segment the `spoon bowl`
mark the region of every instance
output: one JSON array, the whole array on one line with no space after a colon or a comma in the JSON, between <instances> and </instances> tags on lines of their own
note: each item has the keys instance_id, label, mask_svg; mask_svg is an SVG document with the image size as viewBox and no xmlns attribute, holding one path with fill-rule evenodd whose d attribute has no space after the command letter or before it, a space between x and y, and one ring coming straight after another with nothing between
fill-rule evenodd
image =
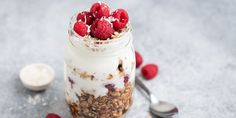
<instances>
[{"instance_id":1,"label":"spoon bowl","mask_svg":"<svg viewBox=\"0 0 236 118\"><path fill-rule=\"evenodd\" d=\"M150 110L152 113L153 114L157 116L164 117L169 117L174 115L178 113L178 110L176 106L170 103L163 101L159 101L159 103L154 103L150 105Z\"/></svg>"},{"instance_id":2,"label":"spoon bowl","mask_svg":"<svg viewBox=\"0 0 236 118\"><path fill-rule=\"evenodd\" d=\"M164 101L162 101L158 100L156 96L150 92L150 90L143 84L141 80L138 80L140 79L136 77L135 81L138 86L149 96L150 104L151 102L150 109L151 113L156 116L165 118L174 116L175 115L178 113L178 109L174 104Z\"/></svg>"}]
</instances>

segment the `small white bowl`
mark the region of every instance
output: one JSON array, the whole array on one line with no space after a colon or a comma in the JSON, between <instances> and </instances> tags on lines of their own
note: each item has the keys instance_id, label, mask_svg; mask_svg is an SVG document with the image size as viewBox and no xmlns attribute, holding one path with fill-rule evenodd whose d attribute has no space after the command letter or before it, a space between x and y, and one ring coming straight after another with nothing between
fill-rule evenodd
<instances>
[{"instance_id":1,"label":"small white bowl","mask_svg":"<svg viewBox=\"0 0 236 118\"><path fill-rule=\"evenodd\" d=\"M53 69L53 68L48 65L39 63L34 63L36 64L32 64L28 65L21 69L20 74L20 79L24 86L29 89L35 91L41 91L47 89L50 84L54 79L55 77L55 73Z\"/></svg>"}]
</instances>

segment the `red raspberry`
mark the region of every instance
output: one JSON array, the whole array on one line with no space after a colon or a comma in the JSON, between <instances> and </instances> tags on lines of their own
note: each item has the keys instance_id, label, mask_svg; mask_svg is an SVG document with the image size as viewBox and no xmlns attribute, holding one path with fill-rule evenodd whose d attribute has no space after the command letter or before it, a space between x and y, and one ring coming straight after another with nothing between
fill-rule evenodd
<instances>
[{"instance_id":1,"label":"red raspberry","mask_svg":"<svg viewBox=\"0 0 236 118\"><path fill-rule=\"evenodd\" d=\"M124 28L128 22L129 21L129 17L127 12L123 9L118 9L112 13L113 18L115 18L115 21L112 22L113 24L114 29L116 30L120 30Z\"/></svg>"},{"instance_id":2,"label":"red raspberry","mask_svg":"<svg viewBox=\"0 0 236 118\"><path fill-rule=\"evenodd\" d=\"M143 76L146 80L150 80L154 78L158 73L159 70L157 65L153 64L148 64L144 66L143 66L141 70L141 72Z\"/></svg>"},{"instance_id":3,"label":"red raspberry","mask_svg":"<svg viewBox=\"0 0 236 118\"><path fill-rule=\"evenodd\" d=\"M82 21L86 23L87 25L91 25L93 21L93 17L91 13L87 11L82 11L84 12L79 13L77 17L77 21L81 20Z\"/></svg>"},{"instance_id":4,"label":"red raspberry","mask_svg":"<svg viewBox=\"0 0 236 118\"><path fill-rule=\"evenodd\" d=\"M113 29L111 24L109 22L102 18L103 19L98 20L98 19L94 21L90 28L91 34L92 36L102 40L106 40L107 38L111 38L112 34L114 33L114 29Z\"/></svg>"},{"instance_id":5,"label":"red raspberry","mask_svg":"<svg viewBox=\"0 0 236 118\"><path fill-rule=\"evenodd\" d=\"M110 91L114 92L115 90L115 85L113 84L106 84L105 87Z\"/></svg>"},{"instance_id":6,"label":"red raspberry","mask_svg":"<svg viewBox=\"0 0 236 118\"><path fill-rule=\"evenodd\" d=\"M127 74L124 78L124 81L122 82L127 83L129 80L129 76Z\"/></svg>"},{"instance_id":7,"label":"red raspberry","mask_svg":"<svg viewBox=\"0 0 236 118\"><path fill-rule=\"evenodd\" d=\"M73 85L75 84L74 80L73 80L69 77L68 76L68 81L69 81L71 85L71 89L73 89Z\"/></svg>"},{"instance_id":8,"label":"red raspberry","mask_svg":"<svg viewBox=\"0 0 236 118\"><path fill-rule=\"evenodd\" d=\"M83 37L88 34L87 30L88 32L88 28L85 23L81 21L77 21L74 25L74 27L73 28L76 33Z\"/></svg>"},{"instance_id":9,"label":"red raspberry","mask_svg":"<svg viewBox=\"0 0 236 118\"><path fill-rule=\"evenodd\" d=\"M136 51L135 50L135 54L136 64L136 68L141 67L139 66L143 63L143 59L140 53Z\"/></svg>"},{"instance_id":10,"label":"red raspberry","mask_svg":"<svg viewBox=\"0 0 236 118\"><path fill-rule=\"evenodd\" d=\"M62 118L58 115L53 113L49 113L46 117L47 118Z\"/></svg>"},{"instance_id":11,"label":"red raspberry","mask_svg":"<svg viewBox=\"0 0 236 118\"><path fill-rule=\"evenodd\" d=\"M90 9L90 11L93 15L95 18L100 19L102 17L109 17L110 13L110 9L106 4L101 2L96 2L98 3L94 3Z\"/></svg>"}]
</instances>

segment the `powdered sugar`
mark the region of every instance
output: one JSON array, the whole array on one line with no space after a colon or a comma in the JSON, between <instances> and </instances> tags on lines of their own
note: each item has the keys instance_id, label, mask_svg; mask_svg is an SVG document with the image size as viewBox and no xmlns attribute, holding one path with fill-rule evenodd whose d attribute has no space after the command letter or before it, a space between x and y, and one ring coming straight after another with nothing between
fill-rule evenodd
<instances>
[{"instance_id":1,"label":"powdered sugar","mask_svg":"<svg viewBox=\"0 0 236 118\"><path fill-rule=\"evenodd\" d=\"M37 95L28 95L27 99L26 97L27 103L28 103L32 105L40 105L45 106L49 104L48 102L50 97L51 96L44 96L40 94L35 94ZM56 101L59 99L55 96L53 100Z\"/></svg>"},{"instance_id":2,"label":"powdered sugar","mask_svg":"<svg viewBox=\"0 0 236 118\"><path fill-rule=\"evenodd\" d=\"M99 20L103 20L107 21L113 28L113 25L111 19L108 17L109 18L103 17Z\"/></svg>"},{"instance_id":3,"label":"powdered sugar","mask_svg":"<svg viewBox=\"0 0 236 118\"><path fill-rule=\"evenodd\" d=\"M99 1L98 2L101 6L103 2Z\"/></svg>"},{"instance_id":4,"label":"powdered sugar","mask_svg":"<svg viewBox=\"0 0 236 118\"><path fill-rule=\"evenodd\" d=\"M38 104L42 102L44 102L44 98L43 98L38 94L34 96L29 95L27 101L28 103L34 105Z\"/></svg>"}]
</instances>

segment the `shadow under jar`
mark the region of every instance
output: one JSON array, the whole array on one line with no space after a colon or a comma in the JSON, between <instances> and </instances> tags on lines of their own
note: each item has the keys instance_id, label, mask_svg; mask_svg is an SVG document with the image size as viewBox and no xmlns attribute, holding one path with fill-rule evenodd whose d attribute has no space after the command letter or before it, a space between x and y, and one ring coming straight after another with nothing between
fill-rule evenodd
<instances>
[{"instance_id":1,"label":"shadow under jar","mask_svg":"<svg viewBox=\"0 0 236 118\"><path fill-rule=\"evenodd\" d=\"M73 25L75 21L75 15L71 20L69 31L69 39L67 42L65 58L65 92L66 100L71 112L73 118L119 118L123 117L130 107L132 105L135 74L135 56L132 41L133 39L129 23L122 31L118 33L109 40L98 40L89 36L81 37L76 34L73 30Z\"/></svg>"}]
</instances>

